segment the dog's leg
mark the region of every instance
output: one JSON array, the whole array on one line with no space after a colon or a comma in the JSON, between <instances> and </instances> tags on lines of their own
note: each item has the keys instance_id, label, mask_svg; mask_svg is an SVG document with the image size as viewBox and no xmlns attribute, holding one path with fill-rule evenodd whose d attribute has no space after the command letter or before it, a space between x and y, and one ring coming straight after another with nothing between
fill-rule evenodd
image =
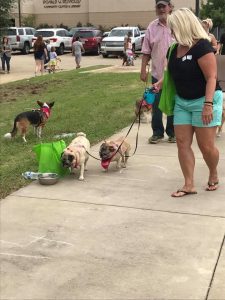
<instances>
[{"instance_id":1,"label":"dog's leg","mask_svg":"<svg viewBox=\"0 0 225 300\"><path fill-rule=\"evenodd\" d=\"M24 142L26 143L27 141L25 135L26 137L26 128L24 127L25 128L21 128L21 135Z\"/></svg>"},{"instance_id":2,"label":"dog's leg","mask_svg":"<svg viewBox=\"0 0 225 300\"><path fill-rule=\"evenodd\" d=\"M117 163L116 168L119 169L121 168L121 155L120 157L117 161Z\"/></svg>"},{"instance_id":3,"label":"dog's leg","mask_svg":"<svg viewBox=\"0 0 225 300\"><path fill-rule=\"evenodd\" d=\"M82 181L84 180L84 175L85 163L82 163L80 167L80 173L79 180Z\"/></svg>"},{"instance_id":4,"label":"dog's leg","mask_svg":"<svg viewBox=\"0 0 225 300\"><path fill-rule=\"evenodd\" d=\"M84 170L87 171L88 170L87 165L87 163L89 158L88 156L85 160L84 165Z\"/></svg>"},{"instance_id":5,"label":"dog's leg","mask_svg":"<svg viewBox=\"0 0 225 300\"><path fill-rule=\"evenodd\" d=\"M36 133L37 133L37 137L40 138L41 138L42 129L41 125L39 128L38 126Z\"/></svg>"},{"instance_id":6,"label":"dog's leg","mask_svg":"<svg viewBox=\"0 0 225 300\"><path fill-rule=\"evenodd\" d=\"M22 135L22 138L25 143L27 142L26 137L25 139L25 135L26 134Z\"/></svg>"},{"instance_id":7,"label":"dog's leg","mask_svg":"<svg viewBox=\"0 0 225 300\"><path fill-rule=\"evenodd\" d=\"M129 150L127 150L128 151L125 151L124 157L125 159L125 163L124 161L125 168L129 157Z\"/></svg>"}]
</instances>

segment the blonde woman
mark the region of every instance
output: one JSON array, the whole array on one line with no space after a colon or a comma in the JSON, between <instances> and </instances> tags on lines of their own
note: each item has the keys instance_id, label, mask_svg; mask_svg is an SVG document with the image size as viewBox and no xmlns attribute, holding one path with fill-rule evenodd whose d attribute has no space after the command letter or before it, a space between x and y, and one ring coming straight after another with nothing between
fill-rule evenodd
<instances>
[{"instance_id":1,"label":"blonde woman","mask_svg":"<svg viewBox=\"0 0 225 300\"><path fill-rule=\"evenodd\" d=\"M208 18L203 20L202 21L202 25L209 37L211 42L212 47L215 49L215 54L219 54L219 48L218 43L215 37L212 33L210 33L211 28L212 30L213 24L212 19Z\"/></svg>"},{"instance_id":2,"label":"blonde woman","mask_svg":"<svg viewBox=\"0 0 225 300\"><path fill-rule=\"evenodd\" d=\"M222 92L217 81L217 66L213 48L210 42L210 38L203 28L197 17L188 8L182 8L173 12L168 18L168 24L176 39L177 43L171 54L168 64L168 69L174 81L176 89L174 116L174 124L178 150L178 156L181 168L184 178L184 185L170 196L175 197L182 197L188 195L197 193L194 182L194 176L195 158L194 153L191 147L194 135L195 133L198 145L209 171L209 176L206 191L215 191L218 187L219 180L217 171L217 167L219 159L219 152L215 145L215 139L217 126L221 124L222 108ZM163 79L154 85L157 92L162 86Z\"/></svg>"}]
</instances>

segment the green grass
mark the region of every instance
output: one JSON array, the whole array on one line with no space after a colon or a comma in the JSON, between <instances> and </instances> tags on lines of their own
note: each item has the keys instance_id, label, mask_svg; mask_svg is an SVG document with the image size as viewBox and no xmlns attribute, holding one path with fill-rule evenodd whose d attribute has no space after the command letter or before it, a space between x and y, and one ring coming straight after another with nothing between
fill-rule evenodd
<instances>
[{"instance_id":1,"label":"green grass","mask_svg":"<svg viewBox=\"0 0 225 300\"><path fill-rule=\"evenodd\" d=\"M136 100L140 98L143 92L143 84L139 81L139 73L81 73L85 69L65 72L24 80L2 85L0 85L0 132L1 138L0 173L0 198L3 198L12 192L30 183L21 177L21 173L30 170L36 172L38 169L38 163L31 147L41 142L50 142L57 140L53 137L62 133L78 132L82 131L86 133L92 145L110 136L131 123L134 117L134 104ZM10 132L12 128L14 118L19 113L37 107L36 100L45 101L55 101L51 116L42 133L42 137L41 141L33 135L33 129L31 126L27 138L27 144L23 143L21 136L17 135L15 139L11 140L7 140L2 137L5 133ZM72 138L64 138L65 141L68 145ZM87 68L86 70L94 68Z\"/></svg>"}]
</instances>

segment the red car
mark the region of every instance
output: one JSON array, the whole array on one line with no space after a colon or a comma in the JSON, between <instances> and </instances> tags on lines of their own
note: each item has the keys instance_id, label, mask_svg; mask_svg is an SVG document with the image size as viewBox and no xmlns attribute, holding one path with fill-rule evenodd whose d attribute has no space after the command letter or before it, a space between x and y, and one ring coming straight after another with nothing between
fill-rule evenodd
<instances>
[{"instance_id":1,"label":"red car","mask_svg":"<svg viewBox=\"0 0 225 300\"><path fill-rule=\"evenodd\" d=\"M100 53L101 43L103 35L102 31L101 31L97 29L81 29L77 31L76 31L73 37L72 42L72 43L75 42L76 37L79 36L85 50L85 53L93 53L97 55L101 54Z\"/></svg>"}]
</instances>

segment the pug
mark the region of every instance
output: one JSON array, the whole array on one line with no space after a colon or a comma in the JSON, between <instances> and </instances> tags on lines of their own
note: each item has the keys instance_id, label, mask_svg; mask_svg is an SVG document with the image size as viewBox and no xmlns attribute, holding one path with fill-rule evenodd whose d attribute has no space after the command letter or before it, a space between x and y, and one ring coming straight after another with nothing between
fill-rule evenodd
<instances>
[{"instance_id":1,"label":"pug","mask_svg":"<svg viewBox=\"0 0 225 300\"><path fill-rule=\"evenodd\" d=\"M139 114L140 112L140 122L143 123L149 123L151 122L152 112L152 105L147 103L144 99L140 99L142 100L137 100L135 104L135 110L136 122L138 122L139 120Z\"/></svg>"},{"instance_id":2,"label":"pug","mask_svg":"<svg viewBox=\"0 0 225 300\"><path fill-rule=\"evenodd\" d=\"M87 170L87 162L89 158L90 144L89 140L86 138L86 134L82 132L79 133L78 132L76 138L72 140L72 141L69 145L63 152L61 156L62 165L66 168L70 168L72 173L74 173L75 169L79 168L80 169L79 180L84 180L84 170Z\"/></svg>"},{"instance_id":3,"label":"pug","mask_svg":"<svg viewBox=\"0 0 225 300\"><path fill-rule=\"evenodd\" d=\"M101 166L106 170L108 170L110 163L115 161L116 162L116 166L118 169L122 167L121 166L125 168L129 155L129 154L131 147L127 140L126 139L125 141L123 137L121 137L114 141L108 140L107 140L100 146L99 155L101 159Z\"/></svg>"}]
</instances>

